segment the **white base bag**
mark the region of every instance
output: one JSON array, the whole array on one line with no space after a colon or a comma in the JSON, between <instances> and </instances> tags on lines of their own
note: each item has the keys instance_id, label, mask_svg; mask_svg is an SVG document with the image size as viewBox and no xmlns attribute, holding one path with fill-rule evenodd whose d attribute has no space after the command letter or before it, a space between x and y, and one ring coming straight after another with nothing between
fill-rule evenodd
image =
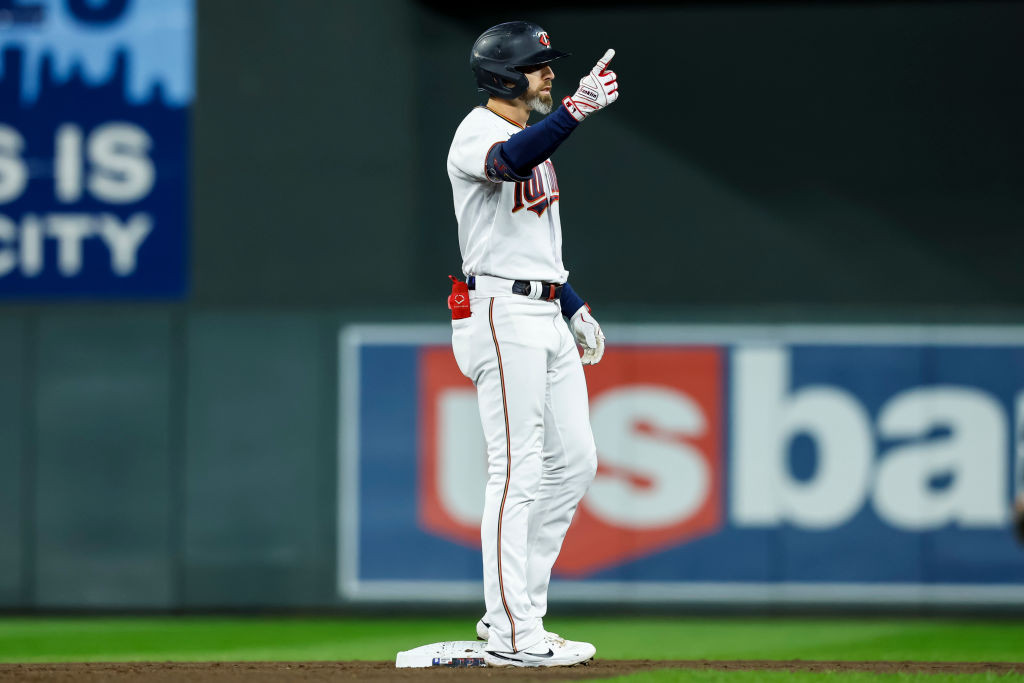
<instances>
[{"instance_id":1,"label":"white base bag","mask_svg":"<svg viewBox=\"0 0 1024 683\"><path fill-rule=\"evenodd\" d=\"M396 657L396 668L456 667L481 667L486 665L483 659L482 652L487 643L480 641L446 641L421 646L408 651L399 652Z\"/></svg>"}]
</instances>

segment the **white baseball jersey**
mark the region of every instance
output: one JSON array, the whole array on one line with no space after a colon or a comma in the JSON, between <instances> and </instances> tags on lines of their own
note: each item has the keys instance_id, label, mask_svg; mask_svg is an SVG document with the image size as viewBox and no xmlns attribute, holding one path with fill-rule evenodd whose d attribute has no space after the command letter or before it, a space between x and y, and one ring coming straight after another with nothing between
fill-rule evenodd
<instances>
[{"instance_id":1,"label":"white baseball jersey","mask_svg":"<svg viewBox=\"0 0 1024 683\"><path fill-rule=\"evenodd\" d=\"M531 180L522 182L492 182L484 171L487 157L493 145L506 141L523 127L483 106L472 109L456 130L447 160L447 169L452 186L455 211L458 221L460 247L463 260L463 272L467 275L488 275L513 280L534 280L563 283L569 276L562 263L562 239L559 212L559 190L553 166L549 159L534 167Z\"/></svg>"}]
</instances>

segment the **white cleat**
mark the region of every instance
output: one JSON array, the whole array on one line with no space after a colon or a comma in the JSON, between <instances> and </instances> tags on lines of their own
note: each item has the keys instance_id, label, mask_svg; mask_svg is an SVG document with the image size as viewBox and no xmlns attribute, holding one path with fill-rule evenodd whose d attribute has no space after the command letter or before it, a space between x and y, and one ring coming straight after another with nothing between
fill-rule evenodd
<instances>
[{"instance_id":1,"label":"white cleat","mask_svg":"<svg viewBox=\"0 0 1024 683\"><path fill-rule=\"evenodd\" d=\"M494 667L538 667L571 666L589 661L596 652L596 648L589 643L566 640L552 633L545 633L541 642L527 650L514 653L483 650L482 655L486 665Z\"/></svg>"},{"instance_id":2,"label":"white cleat","mask_svg":"<svg viewBox=\"0 0 1024 683\"><path fill-rule=\"evenodd\" d=\"M489 641L489 625L481 618L476 624L476 630L477 640L482 641ZM561 640L559 635L553 632L545 631L545 634Z\"/></svg>"}]
</instances>

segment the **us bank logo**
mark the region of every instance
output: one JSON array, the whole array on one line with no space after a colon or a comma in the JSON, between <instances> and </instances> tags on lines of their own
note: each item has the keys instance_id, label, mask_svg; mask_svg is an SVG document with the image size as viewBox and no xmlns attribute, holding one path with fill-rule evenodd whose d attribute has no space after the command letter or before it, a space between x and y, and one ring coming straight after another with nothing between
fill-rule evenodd
<instances>
[{"instance_id":1,"label":"us bank logo","mask_svg":"<svg viewBox=\"0 0 1024 683\"><path fill-rule=\"evenodd\" d=\"M592 486L580 504L554 569L554 576L581 577L716 531L723 518L722 472L723 352L715 348L653 350L621 347L608 354L595 371L587 372L592 426L598 449L598 471ZM420 388L423 413L419 444L419 522L433 534L479 549L486 476L486 448L478 414L475 388L459 371L450 348L434 347L422 351Z\"/></svg>"},{"instance_id":2,"label":"us bank logo","mask_svg":"<svg viewBox=\"0 0 1024 683\"><path fill-rule=\"evenodd\" d=\"M602 362L586 371L600 469L577 512L554 570L551 598L598 602L879 605L1024 605L1024 551L1009 526L1012 501L1024 488L1024 327L827 326L607 326L610 345ZM348 327L341 335L339 373L339 593L344 599L479 602L482 588L479 537L487 459L473 385L459 373L451 351L448 325Z\"/></svg>"}]
</instances>

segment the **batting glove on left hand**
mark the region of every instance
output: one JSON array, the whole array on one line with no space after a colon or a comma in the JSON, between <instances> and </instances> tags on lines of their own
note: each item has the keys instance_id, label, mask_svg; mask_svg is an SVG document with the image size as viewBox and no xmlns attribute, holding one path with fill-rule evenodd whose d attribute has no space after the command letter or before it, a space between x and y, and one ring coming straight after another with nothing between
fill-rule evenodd
<instances>
[{"instance_id":1,"label":"batting glove on left hand","mask_svg":"<svg viewBox=\"0 0 1024 683\"><path fill-rule=\"evenodd\" d=\"M616 52L612 49L608 49L603 57L598 61L589 74L582 78L578 89L574 95L563 98L563 104L569 113L578 121L582 121L586 116L599 110L613 103L619 96L616 73L606 67Z\"/></svg>"},{"instance_id":2,"label":"batting glove on left hand","mask_svg":"<svg viewBox=\"0 0 1024 683\"><path fill-rule=\"evenodd\" d=\"M590 365L597 364L603 356L605 345L605 337L600 326L590 313L588 306L584 305L570 318L570 326L578 343L584 350L581 360L583 365Z\"/></svg>"}]
</instances>

